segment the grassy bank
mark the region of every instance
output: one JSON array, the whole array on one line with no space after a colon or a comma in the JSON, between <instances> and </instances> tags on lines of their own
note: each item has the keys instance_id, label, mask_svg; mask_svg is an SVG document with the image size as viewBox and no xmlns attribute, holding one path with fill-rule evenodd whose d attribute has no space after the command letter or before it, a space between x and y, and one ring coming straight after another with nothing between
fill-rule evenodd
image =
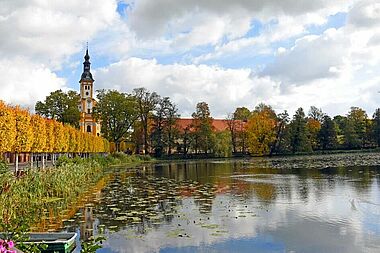
<instances>
[{"instance_id":1,"label":"grassy bank","mask_svg":"<svg viewBox=\"0 0 380 253\"><path fill-rule=\"evenodd\" d=\"M124 165L140 163L151 160L151 158L146 156L129 156L122 154L116 154L105 156L94 156L90 158L84 159L78 157L74 158L61 157L54 168L44 169L27 169L23 176L16 178L7 168L5 163L0 163L0 231L10 232L27 231L31 225L37 223L44 213L56 203L63 205L69 206L76 201L81 194L101 179L106 168L113 165Z\"/></svg>"}]
</instances>

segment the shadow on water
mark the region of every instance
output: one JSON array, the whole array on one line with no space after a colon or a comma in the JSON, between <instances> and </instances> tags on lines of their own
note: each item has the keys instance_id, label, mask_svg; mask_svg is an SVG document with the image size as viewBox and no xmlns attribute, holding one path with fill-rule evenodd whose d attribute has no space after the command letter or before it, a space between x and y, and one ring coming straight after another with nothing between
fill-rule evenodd
<instances>
[{"instance_id":1,"label":"shadow on water","mask_svg":"<svg viewBox=\"0 0 380 253\"><path fill-rule=\"evenodd\" d=\"M322 162L317 160L317 165L308 165L304 168L295 161L283 161L285 167L278 167L279 160L244 160L183 162L152 165L134 170L116 169L110 173L106 183L84 203L80 204L71 218L62 220L63 230L70 231L79 231L82 239L86 239L96 235L105 235L106 239L100 252L286 252L380 252L380 168L376 166L339 166L333 167L319 166Z\"/></svg>"}]
</instances>

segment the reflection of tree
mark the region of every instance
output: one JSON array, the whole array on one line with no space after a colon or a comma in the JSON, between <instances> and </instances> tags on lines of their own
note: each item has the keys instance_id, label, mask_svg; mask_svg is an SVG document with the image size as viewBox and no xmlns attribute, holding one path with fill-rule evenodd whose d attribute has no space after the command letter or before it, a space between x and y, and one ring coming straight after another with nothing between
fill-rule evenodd
<instances>
[{"instance_id":1,"label":"reflection of tree","mask_svg":"<svg viewBox=\"0 0 380 253\"><path fill-rule=\"evenodd\" d=\"M273 184L261 183L254 183L256 184L252 184L252 188L255 194L260 200L264 201L269 202L275 199L277 194L276 193L276 188Z\"/></svg>"},{"instance_id":2,"label":"reflection of tree","mask_svg":"<svg viewBox=\"0 0 380 253\"><path fill-rule=\"evenodd\" d=\"M306 202L308 200L309 194L309 187L307 178L302 180L301 179L297 188L300 199Z\"/></svg>"},{"instance_id":3,"label":"reflection of tree","mask_svg":"<svg viewBox=\"0 0 380 253\"><path fill-rule=\"evenodd\" d=\"M205 185L201 185L195 193L194 200L195 204L198 206L200 214L201 213L210 213L212 209L212 204L215 197L215 189L211 184L207 184Z\"/></svg>"},{"instance_id":4,"label":"reflection of tree","mask_svg":"<svg viewBox=\"0 0 380 253\"><path fill-rule=\"evenodd\" d=\"M165 177L174 179L179 181L188 180L196 181L204 184L208 183L215 184L219 180L221 175L230 175L233 173L234 169L233 163L210 163L206 161L201 161L197 162L188 162L172 164L160 165L159 169L155 171L155 175L159 177Z\"/></svg>"},{"instance_id":5,"label":"reflection of tree","mask_svg":"<svg viewBox=\"0 0 380 253\"><path fill-rule=\"evenodd\" d=\"M295 168L291 170L268 168L262 168L251 162L204 162L195 161L166 164L160 164L156 170L147 167L146 171L133 174L123 171L112 174L112 178L103 189L100 196L95 196L99 201L92 210L93 218L75 217L82 219L81 229L83 233L92 226L96 229L98 222L108 230L124 230L133 231L135 237L149 232L152 228L156 228L183 218L178 211L183 199L188 198L184 203L192 203L190 208L194 208L193 200L200 214L213 215L228 202L235 202L249 204L258 200L267 203L284 203L287 199L290 204L302 201L314 201L314 197L322 202L326 196L337 189L343 189L347 186L353 186L348 189L361 193L365 193L370 190L377 172L375 168L368 167L354 168L340 167L342 168L308 169ZM93 232L89 230L86 234L81 234L81 237L86 238ZM214 203L217 195L223 202ZM213 205L216 209L211 213ZM81 213L86 216L85 211Z\"/></svg>"}]
</instances>

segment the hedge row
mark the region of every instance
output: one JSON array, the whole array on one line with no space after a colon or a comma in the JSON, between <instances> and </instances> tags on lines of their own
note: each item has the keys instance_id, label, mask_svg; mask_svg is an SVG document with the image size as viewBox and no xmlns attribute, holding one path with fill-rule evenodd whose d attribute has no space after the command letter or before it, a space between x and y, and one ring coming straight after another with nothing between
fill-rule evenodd
<instances>
[{"instance_id":1,"label":"hedge row","mask_svg":"<svg viewBox=\"0 0 380 253\"><path fill-rule=\"evenodd\" d=\"M46 119L38 115L31 115L28 111L16 106L15 107L7 105L0 99L0 153L8 152L21 153L65 153L69 152L74 153L105 152L109 152L109 142L103 138L82 132L72 127L53 120Z\"/></svg>"}]
</instances>

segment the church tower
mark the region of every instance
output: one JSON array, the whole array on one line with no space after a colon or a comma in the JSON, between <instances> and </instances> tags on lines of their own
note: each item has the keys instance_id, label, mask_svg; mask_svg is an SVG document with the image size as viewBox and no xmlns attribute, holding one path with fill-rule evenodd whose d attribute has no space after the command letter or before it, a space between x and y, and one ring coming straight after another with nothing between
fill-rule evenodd
<instances>
[{"instance_id":1,"label":"church tower","mask_svg":"<svg viewBox=\"0 0 380 253\"><path fill-rule=\"evenodd\" d=\"M88 47L86 50L86 55L84 56L84 60L83 64L84 66L80 81L79 80L80 86L80 100L78 105L80 113L80 131L84 132L99 136L100 134L100 124L93 119L92 115L93 109L96 104L96 100L94 98L94 80L90 71L90 57L88 53Z\"/></svg>"}]
</instances>

